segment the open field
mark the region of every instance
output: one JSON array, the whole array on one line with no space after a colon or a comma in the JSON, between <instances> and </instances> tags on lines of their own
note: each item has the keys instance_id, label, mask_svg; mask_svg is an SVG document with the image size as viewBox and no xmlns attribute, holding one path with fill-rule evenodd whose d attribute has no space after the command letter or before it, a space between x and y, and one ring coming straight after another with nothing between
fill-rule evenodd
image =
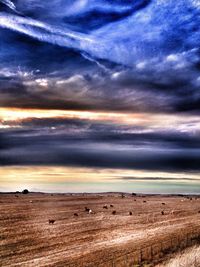
<instances>
[{"instance_id":1,"label":"open field","mask_svg":"<svg viewBox=\"0 0 200 267\"><path fill-rule=\"evenodd\" d=\"M181 196L138 196L126 195L123 199L119 193L101 194L44 194L34 193L29 195L15 194L0 194L0 266L4 267L19 266L36 266L40 267L49 266L88 266L100 266L109 266L109 260L116 259L120 256L144 246L158 244L177 236L185 238L192 228L200 232L200 198L194 197L191 199ZM92 210L92 215L85 211L85 206ZM55 224L49 224L49 219L55 220ZM115 215L111 214L113 210L117 211ZM122 266L121 262L115 266ZM106 204L108 208L102 208ZM73 216L75 212L79 216ZM128 215L131 210L132 215Z\"/></svg>"}]
</instances>

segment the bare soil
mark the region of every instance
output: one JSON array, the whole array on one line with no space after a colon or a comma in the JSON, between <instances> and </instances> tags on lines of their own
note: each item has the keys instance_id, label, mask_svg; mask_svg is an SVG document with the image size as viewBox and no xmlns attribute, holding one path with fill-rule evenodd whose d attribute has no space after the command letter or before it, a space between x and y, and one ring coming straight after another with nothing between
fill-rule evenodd
<instances>
[{"instance_id":1,"label":"bare soil","mask_svg":"<svg viewBox=\"0 0 200 267\"><path fill-rule=\"evenodd\" d=\"M150 244L155 244L161 241L178 234L184 236L193 227L199 227L200 223L200 198L196 197L189 198L182 196L133 196L127 193L123 199L120 193L90 194L52 194L32 193L27 195L19 194L0 194L0 266L4 267L19 266L35 266L39 267L64 266L98 266L101 262L103 266L107 266L106 262L128 252ZM91 214L85 211L85 206L92 210ZM55 220L55 224L49 224L49 220ZM116 215L111 214L115 209ZM102 207L107 204L107 209ZM75 212L79 216L74 216ZM128 214L132 211L132 215Z\"/></svg>"}]
</instances>

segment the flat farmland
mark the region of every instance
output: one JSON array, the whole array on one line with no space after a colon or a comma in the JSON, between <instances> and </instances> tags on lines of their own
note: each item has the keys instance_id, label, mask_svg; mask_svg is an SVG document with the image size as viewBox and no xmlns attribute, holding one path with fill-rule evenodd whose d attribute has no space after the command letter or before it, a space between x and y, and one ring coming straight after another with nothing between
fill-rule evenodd
<instances>
[{"instance_id":1,"label":"flat farmland","mask_svg":"<svg viewBox=\"0 0 200 267\"><path fill-rule=\"evenodd\" d=\"M178 235L185 237L191 228L199 229L200 223L200 198L196 197L177 196L141 195L133 196L129 194L124 194L124 198L120 193L90 194L53 194L31 193L26 195L20 194L0 194L0 266L4 267L19 266L35 266L39 267L50 266L110 266L109 262L114 259L118 259L122 255L151 244L156 244ZM91 209L91 213L85 211L85 207ZM54 224L49 224L49 220L55 220Z\"/></svg>"}]
</instances>

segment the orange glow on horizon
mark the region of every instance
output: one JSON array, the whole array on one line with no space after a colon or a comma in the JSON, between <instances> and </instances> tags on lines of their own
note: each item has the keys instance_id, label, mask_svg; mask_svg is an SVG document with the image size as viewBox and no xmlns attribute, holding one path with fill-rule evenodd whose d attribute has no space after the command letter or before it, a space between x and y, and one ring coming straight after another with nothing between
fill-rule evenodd
<instances>
[{"instance_id":1,"label":"orange glow on horizon","mask_svg":"<svg viewBox=\"0 0 200 267\"><path fill-rule=\"evenodd\" d=\"M103 120L112 121L119 121L126 122L126 123L131 121L138 122L145 120L145 116L144 114L136 113L132 114L126 113L103 112L93 111L88 111L66 110L53 110L33 109L29 109L9 108L0 108L0 120L7 121L7 122L15 120L17 121L32 118L63 118L80 119L84 119L98 121L105 121Z\"/></svg>"},{"instance_id":2,"label":"orange glow on horizon","mask_svg":"<svg viewBox=\"0 0 200 267\"><path fill-rule=\"evenodd\" d=\"M90 111L66 110L53 110L31 109L7 108L0 108L0 128L17 127L18 122L20 128L20 123L24 120L55 118L60 119L70 119L87 120L96 122L113 123L123 125L139 126L146 127L149 132L152 129L159 129L163 130L176 129L183 132L187 130L187 124L190 124L190 131L199 131L200 125L199 117L194 115L183 115L169 114L137 113L126 113ZM8 124L15 122L14 126ZM191 120L193 121L193 125L191 125Z\"/></svg>"}]
</instances>

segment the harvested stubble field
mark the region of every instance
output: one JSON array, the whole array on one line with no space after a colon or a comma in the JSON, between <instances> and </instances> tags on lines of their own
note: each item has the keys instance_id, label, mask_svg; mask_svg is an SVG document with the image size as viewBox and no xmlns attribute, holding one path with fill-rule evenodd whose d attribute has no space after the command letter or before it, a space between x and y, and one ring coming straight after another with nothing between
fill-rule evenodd
<instances>
[{"instance_id":1,"label":"harvested stubble field","mask_svg":"<svg viewBox=\"0 0 200 267\"><path fill-rule=\"evenodd\" d=\"M119 193L95 194L48 194L32 193L27 195L19 194L0 194L0 266L4 267L21 266L35 266L40 267L49 266L86 266L90 263L90 266L109 266L109 260L115 259L129 252L151 244L157 244L177 235L185 237L192 227L197 228L200 224L200 198L193 197L192 200L182 196L133 196L127 193L123 199ZM91 214L85 211L85 206L92 210ZM55 220L55 224L49 224L49 219ZM117 211L115 215L111 214L113 210ZM102 208L106 204L108 208ZM164 210L164 215L160 214ZM133 215L128 215L130 211ZM79 216L74 216L75 212ZM121 264L115 264L121 267Z\"/></svg>"},{"instance_id":2,"label":"harvested stubble field","mask_svg":"<svg viewBox=\"0 0 200 267\"><path fill-rule=\"evenodd\" d=\"M160 264L162 265L158 265L155 267L199 267L200 265L200 246L195 246L186 249L181 252L177 253L173 259L171 259L165 263Z\"/></svg>"}]
</instances>

